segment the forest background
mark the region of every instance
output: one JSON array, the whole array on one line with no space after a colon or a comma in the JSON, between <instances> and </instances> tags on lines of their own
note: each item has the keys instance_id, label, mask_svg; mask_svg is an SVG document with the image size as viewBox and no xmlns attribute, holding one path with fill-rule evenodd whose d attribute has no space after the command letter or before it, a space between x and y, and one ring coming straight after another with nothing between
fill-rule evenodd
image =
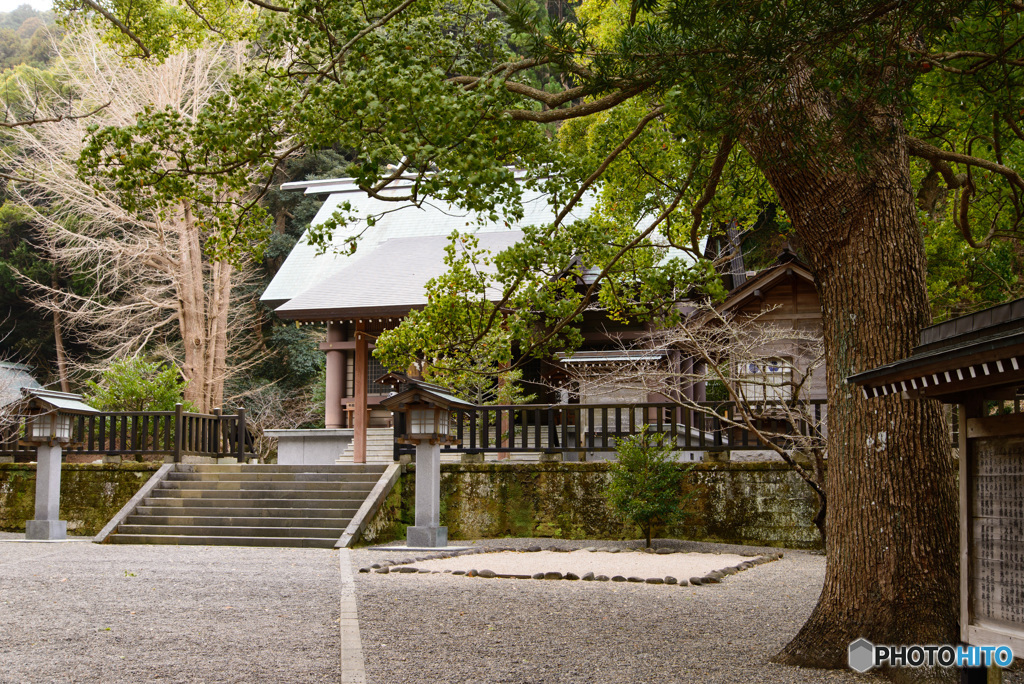
<instances>
[{"instance_id":1,"label":"forest background","mask_svg":"<svg viewBox=\"0 0 1024 684\"><path fill-rule=\"evenodd\" d=\"M103 239L96 240L93 261L79 253L90 245L75 245L73 259L55 252L54 232L70 223L56 214L46 194L29 183L12 183L32 147L51 143L40 131L25 127L0 133L4 161L0 165L5 178L0 196L0 361L27 364L38 381L47 386L89 393L89 388L116 359L138 355L154 367L176 368L181 381L184 359L180 327L142 318L130 338L135 346L110 341L125 330L103 330L79 320L108 313L125 318L131 306L122 299L127 282L104 282L103 269L115 270L115 261L127 254L101 250ZM322 198L275 190L280 183L310 178L342 176L348 160L342 152L326 149L290 159L275 170L270 191L260 200L272 217L274 229L265 244L261 259L241 262L233 278L231 336L223 388L215 403L228 408L244 404L258 428L277 427L322 426L324 357L317 346L324 331L318 326L299 327L281 321L257 299L319 208ZM70 52L67 29L57 24L53 12L39 12L24 4L10 13L0 13L0 84L6 106L5 122L39 117L39 103L48 101L67 79L67 61L60 65L62 49ZM66 89L63 109L75 109L73 88ZM196 408L213 409L193 401ZM84 39L100 41L95 34Z\"/></svg>"}]
</instances>

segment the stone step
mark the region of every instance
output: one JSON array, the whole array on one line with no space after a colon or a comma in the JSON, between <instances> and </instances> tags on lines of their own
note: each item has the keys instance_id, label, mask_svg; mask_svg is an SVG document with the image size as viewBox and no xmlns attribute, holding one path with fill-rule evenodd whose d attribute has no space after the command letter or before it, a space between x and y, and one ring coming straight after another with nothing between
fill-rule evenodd
<instances>
[{"instance_id":1,"label":"stone step","mask_svg":"<svg viewBox=\"0 0 1024 684\"><path fill-rule=\"evenodd\" d=\"M208 465L194 465L184 466L179 472L212 473L220 474L241 473L337 473L346 474L356 472L362 472L382 474L385 468L375 464L350 464L322 465L244 465L238 464Z\"/></svg>"},{"instance_id":2,"label":"stone step","mask_svg":"<svg viewBox=\"0 0 1024 684\"><path fill-rule=\"evenodd\" d=\"M178 466L157 488L152 490L108 539L111 543L218 545L332 548L389 465L385 464L345 464L330 466L291 466L236 464Z\"/></svg>"},{"instance_id":3,"label":"stone step","mask_svg":"<svg viewBox=\"0 0 1024 684\"><path fill-rule=\"evenodd\" d=\"M319 548L333 549L338 540L338 537L310 538L276 537L210 536L114 534L108 538L108 542L120 544L151 544L174 545L221 545L251 547L256 546L266 547Z\"/></svg>"},{"instance_id":4,"label":"stone step","mask_svg":"<svg viewBox=\"0 0 1024 684\"><path fill-rule=\"evenodd\" d=\"M308 482L253 480L220 481L216 480L180 480L166 481L162 483L160 489L167 490L186 490L249 491L253 490L274 491L361 491L372 488L379 478L374 476L372 479L349 480L327 482Z\"/></svg>"},{"instance_id":5,"label":"stone step","mask_svg":"<svg viewBox=\"0 0 1024 684\"><path fill-rule=\"evenodd\" d=\"M271 497L242 499L238 498L211 498L191 497L187 498L155 497L144 498L142 505L161 507L174 507L185 508L190 507L213 508L257 509L261 508L289 510L315 510L339 508L358 508L365 499L361 497L354 497L330 499L316 498L294 498L286 499Z\"/></svg>"},{"instance_id":6,"label":"stone step","mask_svg":"<svg viewBox=\"0 0 1024 684\"><path fill-rule=\"evenodd\" d=\"M350 478L368 478L376 481L382 474L377 472L348 474L342 473L280 473L272 472L250 473L183 473L173 472L168 474L167 481L220 482L343 482Z\"/></svg>"},{"instance_id":7,"label":"stone step","mask_svg":"<svg viewBox=\"0 0 1024 684\"><path fill-rule=\"evenodd\" d=\"M309 517L260 517L237 515L238 511L229 511L224 515L209 515L205 510L195 515L183 515L174 510L169 514L138 514L127 516L124 525L179 526L226 526L274 528L312 528L345 529L355 511L353 510L347 515L315 518Z\"/></svg>"},{"instance_id":8,"label":"stone step","mask_svg":"<svg viewBox=\"0 0 1024 684\"><path fill-rule=\"evenodd\" d=\"M332 535L337 540L344 531L344 527L329 528L313 527L262 527L219 525L184 525L178 526L126 524L119 527L119 534L134 535L161 535L215 537L249 537L324 538Z\"/></svg>"},{"instance_id":9,"label":"stone step","mask_svg":"<svg viewBox=\"0 0 1024 684\"><path fill-rule=\"evenodd\" d=\"M271 507L242 508L235 506L187 506L179 504L166 506L158 505L141 505L135 510L138 516L170 517L188 517L203 518L208 517L231 518L244 518L300 519L308 517L312 519L337 518L349 519L355 514L362 502L361 500L343 508Z\"/></svg>"},{"instance_id":10,"label":"stone step","mask_svg":"<svg viewBox=\"0 0 1024 684\"><path fill-rule=\"evenodd\" d=\"M255 499L264 499L268 500L279 499L324 499L331 500L352 498L370 491L373 486L361 487L349 485L345 490L329 490L283 489L279 490L259 489L227 489L223 490L211 489L161 488L151 491L151 498L161 499L166 498L193 499L200 499L205 498L246 500Z\"/></svg>"}]
</instances>

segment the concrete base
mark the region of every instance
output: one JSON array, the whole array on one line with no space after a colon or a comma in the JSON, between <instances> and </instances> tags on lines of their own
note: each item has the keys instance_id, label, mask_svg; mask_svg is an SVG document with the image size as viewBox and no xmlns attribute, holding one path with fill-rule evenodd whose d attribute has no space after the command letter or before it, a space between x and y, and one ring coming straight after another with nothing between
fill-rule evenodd
<instances>
[{"instance_id":1,"label":"concrete base","mask_svg":"<svg viewBox=\"0 0 1024 684\"><path fill-rule=\"evenodd\" d=\"M539 462L544 463L563 462L563 453L541 453L538 458Z\"/></svg>"},{"instance_id":2,"label":"concrete base","mask_svg":"<svg viewBox=\"0 0 1024 684\"><path fill-rule=\"evenodd\" d=\"M26 539L37 541L61 541L67 539L67 521L59 520L30 520L26 522Z\"/></svg>"},{"instance_id":3,"label":"concrete base","mask_svg":"<svg viewBox=\"0 0 1024 684\"><path fill-rule=\"evenodd\" d=\"M278 465L335 465L338 458L353 441L353 429L331 429L266 430L263 434L278 439Z\"/></svg>"},{"instance_id":4,"label":"concrete base","mask_svg":"<svg viewBox=\"0 0 1024 684\"><path fill-rule=\"evenodd\" d=\"M407 529L407 546L418 548L442 548L447 547L447 542L448 528L445 526L430 526L409 526Z\"/></svg>"},{"instance_id":5,"label":"concrete base","mask_svg":"<svg viewBox=\"0 0 1024 684\"><path fill-rule=\"evenodd\" d=\"M465 453L461 455L460 462L465 463L482 463L485 461L484 454L480 453L470 454L472 453Z\"/></svg>"}]
</instances>

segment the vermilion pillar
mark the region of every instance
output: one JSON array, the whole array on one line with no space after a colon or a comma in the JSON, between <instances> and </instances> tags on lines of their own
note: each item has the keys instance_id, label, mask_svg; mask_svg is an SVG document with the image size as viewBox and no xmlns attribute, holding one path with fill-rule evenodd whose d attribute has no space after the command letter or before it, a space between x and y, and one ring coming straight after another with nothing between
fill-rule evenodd
<instances>
[{"instance_id":1,"label":"vermilion pillar","mask_svg":"<svg viewBox=\"0 0 1024 684\"><path fill-rule=\"evenodd\" d=\"M343 424L341 400L343 396L344 370L345 361L344 352L333 344L344 341L344 333L342 324L338 322L329 322L327 328L327 339L324 347L326 356L325 383L325 428L341 428Z\"/></svg>"},{"instance_id":2,"label":"vermilion pillar","mask_svg":"<svg viewBox=\"0 0 1024 684\"><path fill-rule=\"evenodd\" d=\"M368 343L365 331L365 321L357 321L355 328L354 390L353 453L355 463L366 463L367 425L368 421L367 400L368 356Z\"/></svg>"}]
</instances>

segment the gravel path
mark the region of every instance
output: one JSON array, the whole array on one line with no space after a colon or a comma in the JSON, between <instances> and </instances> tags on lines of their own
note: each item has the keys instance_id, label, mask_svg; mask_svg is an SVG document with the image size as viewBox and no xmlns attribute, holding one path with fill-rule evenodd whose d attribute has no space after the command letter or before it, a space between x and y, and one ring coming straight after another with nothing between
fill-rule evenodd
<instances>
[{"instance_id":1,"label":"gravel path","mask_svg":"<svg viewBox=\"0 0 1024 684\"><path fill-rule=\"evenodd\" d=\"M339 681L339 603L338 554L334 550L105 545L86 543L44 544L0 543L0 683L98 682L112 683L165 682L241 682L306 683Z\"/></svg>"},{"instance_id":2,"label":"gravel path","mask_svg":"<svg viewBox=\"0 0 1024 684\"><path fill-rule=\"evenodd\" d=\"M800 627L813 606L820 589L824 567L823 556L788 550L784 559L759 566L727 578L721 585L690 587L639 584L471 578L446 574L357 574L360 622L368 682L376 683L600 684L790 682L871 682L877 679L848 672L810 671L773 665L767 662ZM547 540L490 540L474 546L524 548L534 544L585 547L595 542L570 543ZM386 559L403 560L402 555L391 551L355 550L352 563L359 568ZM687 543L673 545L688 550L740 551L746 554L774 550ZM486 555L468 557L474 568L486 567Z\"/></svg>"}]
</instances>

